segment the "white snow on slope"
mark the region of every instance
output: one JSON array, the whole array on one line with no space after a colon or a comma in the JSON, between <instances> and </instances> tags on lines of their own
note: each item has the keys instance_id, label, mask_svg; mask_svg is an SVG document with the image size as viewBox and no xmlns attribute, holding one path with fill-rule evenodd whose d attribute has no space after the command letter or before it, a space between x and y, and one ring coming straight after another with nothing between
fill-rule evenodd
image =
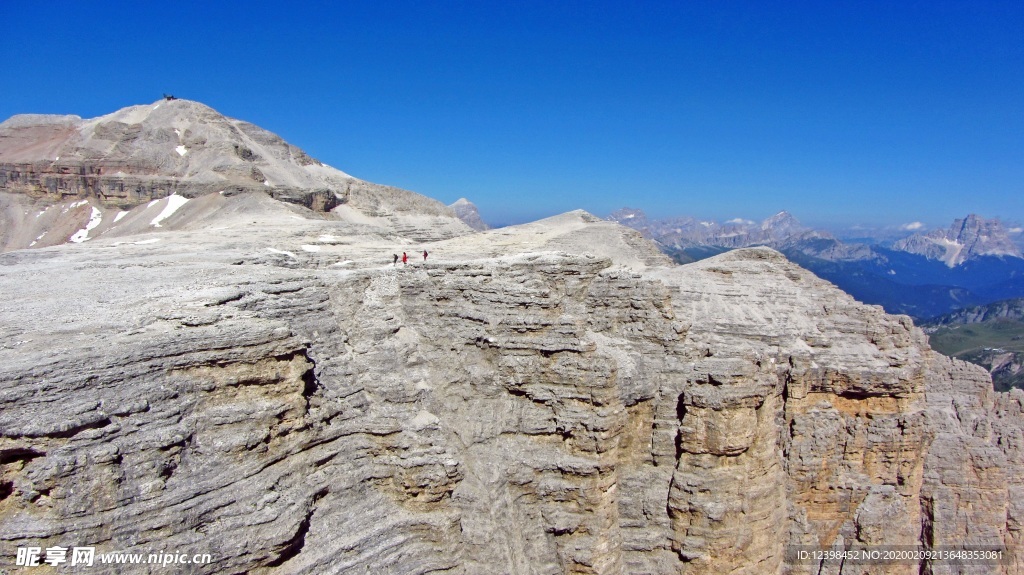
<instances>
[{"instance_id":1,"label":"white snow on slope","mask_svg":"<svg viewBox=\"0 0 1024 575\"><path fill-rule=\"evenodd\" d=\"M941 258L949 268L955 267L959 262L958 257L965 246L958 242L945 238L941 238L935 242L938 243L945 249L945 255Z\"/></svg>"},{"instance_id":2,"label":"white snow on slope","mask_svg":"<svg viewBox=\"0 0 1024 575\"><path fill-rule=\"evenodd\" d=\"M182 206L189 201L188 199L173 193L171 196L167 197L167 204L159 215L151 221L151 225L157 227L161 227L160 223L164 220L171 216Z\"/></svg>"},{"instance_id":3,"label":"white snow on slope","mask_svg":"<svg viewBox=\"0 0 1024 575\"><path fill-rule=\"evenodd\" d=\"M294 253L288 251L280 250L274 248L268 247L267 250L273 253L278 254L285 255L294 259L299 259Z\"/></svg>"},{"instance_id":4,"label":"white snow on slope","mask_svg":"<svg viewBox=\"0 0 1024 575\"><path fill-rule=\"evenodd\" d=\"M71 210L87 204L88 204L88 200L80 200L70 204L63 209L61 214L66 213Z\"/></svg>"},{"instance_id":5,"label":"white snow on slope","mask_svg":"<svg viewBox=\"0 0 1024 575\"><path fill-rule=\"evenodd\" d=\"M184 145L180 145L175 148L176 152L181 156L185 156L188 151L187 149Z\"/></svg>"},{"instance_id":6,"label":"white snow on slope","mask_svg":"<svg viewBox=\"0 0 1024 575\"><path fill-rule=\"evenodd\" d=\"M300 246L304 251L311 252L317 252L321 250L321 246L315 245L304 244Z\"/></svg>"},{"instance_id":7,"label":"white snow on slope","mask_svg":"<svg viewBox=\"0 0 1024 575\"><path fill-rule=\"evenodd\" d=\"M126 211L121 211L115 216L114 221L115 224L117 222L129 213Z\"/></svg>"},{"instance_id":8,"label":"white snow on slope","mask_svg":"<svg viewBox=\"0 0 1024 575\"><path fill-rule=\"evenodd\" d=\"M102 219L102 214L100 210L93 206L92 209L90 219L84 228L76 232L69 239L70 242L79 243L87 241L89 232L100 224Z\"/></svg>"}]
</instances>

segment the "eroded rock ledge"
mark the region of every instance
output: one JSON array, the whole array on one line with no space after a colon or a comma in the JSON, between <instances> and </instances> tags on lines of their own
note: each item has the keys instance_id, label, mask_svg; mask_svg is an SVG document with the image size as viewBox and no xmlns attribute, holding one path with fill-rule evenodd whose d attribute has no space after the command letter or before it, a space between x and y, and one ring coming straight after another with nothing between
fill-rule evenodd
<instances>
[{"instance_id":1,"label":"eroded rock ledge","mask_svg":"<svg viewBox=\"0 0 1024 575\"><path fill-rule=\"evenodd\" d=\"M78 326L42 328L37 320L58 322L59 313L13 288L19 280L2 275L4 345L0 356L0 556L13 557L16 546L91 544L105 550L183 549L212 555L216 562L196 573L818 573L817 566L785 566L786 545L883 544L1020 544L1022 509L1022 393L994 394L983 370L936 355L908 320L865 306L767 249L751 248L683 267L632 272L599 258L548 253L483 260L341 271L226 264L205 266L199 276L188 261L78 264L102 272L89 282L57 281L56 255L19 256L22 270L67 302L99 301ZM148 294L117 291L145 273ZM1022 558L1016 556L1003 572L1019 573ZM918 573L916 564L889 572Z\"/></svg>"}]
</instances>

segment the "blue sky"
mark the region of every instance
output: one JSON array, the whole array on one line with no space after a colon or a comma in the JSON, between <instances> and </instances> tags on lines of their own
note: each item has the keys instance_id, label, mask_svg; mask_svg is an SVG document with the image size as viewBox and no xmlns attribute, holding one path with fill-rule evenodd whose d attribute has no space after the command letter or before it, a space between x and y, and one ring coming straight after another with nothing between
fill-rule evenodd
<instances>
[{"instance_id":1,"label":"blue sky","mask_svg":"<svg viewBox=\"0 0 1024 575\"><path fill-rule=\"evenodd\" d=\"M491 223L518 222L581 207L601 216L625 205L644 209L652 216L765 217L785 208L807 223L838 226L866 222L895 225L916 221L943 227L969 212L1021 222L1024 213L1024 2L733 2L304 2L38 2L7 0L0 7L6 26L0 44L5 80L0 95L0 118L19 113L71 113L92 118L128 105L153 102L166 92L205 103L225 114L261 125L325 162L363 179L407 188L447 202L468 196Z\"/></svg>"}]
</instances>

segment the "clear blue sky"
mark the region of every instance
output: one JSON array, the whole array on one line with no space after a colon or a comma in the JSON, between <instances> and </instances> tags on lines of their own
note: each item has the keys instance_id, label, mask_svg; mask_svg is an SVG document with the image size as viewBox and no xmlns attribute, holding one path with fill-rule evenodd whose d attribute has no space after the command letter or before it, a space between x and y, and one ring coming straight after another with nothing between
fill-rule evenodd
<instances>
[{"instance_id":1,"label":"clear blue sky","mask_svg":"<svg viewBox=\"0 0 1024 575\"><path fill-rule=\"evenodd\" d=\"M205 103L225 114L261 125L325 162L363 179L408 188L449 203L462 196L472 199L490 222L520 221L582 207L601 216L626 204L653 214L761 218L785 208L805 222L843 224L872 221L893 225L917 220L940 226L969 212L1024 221L1024 2L860 1L777 2L431 2L48 2L2 0L0 118L27 112L99 116L125 106L156 101L164 91Z\"/></svg>"}]
</instances>

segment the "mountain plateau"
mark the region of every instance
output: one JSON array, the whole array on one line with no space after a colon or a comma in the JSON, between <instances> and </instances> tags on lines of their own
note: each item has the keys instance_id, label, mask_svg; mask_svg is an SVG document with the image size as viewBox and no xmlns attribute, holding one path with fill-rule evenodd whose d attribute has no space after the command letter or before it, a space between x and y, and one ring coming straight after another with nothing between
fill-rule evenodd
<instances>
[{"instance_id":1,"label":"mountain plateau","mask_svg":"<svg viewBox=\"0 0 1024 575\"><path fill-rule=\"evenodd\" d=\"M97 149L96 120L23 118L0 125L1 161L21 167L0 188L6 233L0 266L0 557L12 561L18 548L90 545L102 552L211 554L212 564L187 566L192 573L614 574L623 573L1024 573L1024 392L996 393L985 369L934 353L912 320L860 302L767 247L737 249L688 265L676 265L637 231L578 211L519 226L474 232L440 203L405 191L355 180L317 165L322 200L307 200L305 154L285 144L256 147L251 128L232 130L198 104L169 102L115 113ZM1005 547L1000 564L957 566L944 561L867 565L798 558L797 549L834 550L864 545L938 548ZM236 137L255 155L240 158L231 143L206 156L215 128ZM58 184L58 156L84 168ZM119 175L105 160L115 151L136 167ZM276 174L294 174L294 187L276 191ZM124 573L123 565L96 565L93 573ZM250 163L264 173L264 182L243 174ZM161 149L139 142L159 132ZM176 125L187 142L158 126ZM41 229L48 242L28 245Z\"/></svg>"}]
</instances>

